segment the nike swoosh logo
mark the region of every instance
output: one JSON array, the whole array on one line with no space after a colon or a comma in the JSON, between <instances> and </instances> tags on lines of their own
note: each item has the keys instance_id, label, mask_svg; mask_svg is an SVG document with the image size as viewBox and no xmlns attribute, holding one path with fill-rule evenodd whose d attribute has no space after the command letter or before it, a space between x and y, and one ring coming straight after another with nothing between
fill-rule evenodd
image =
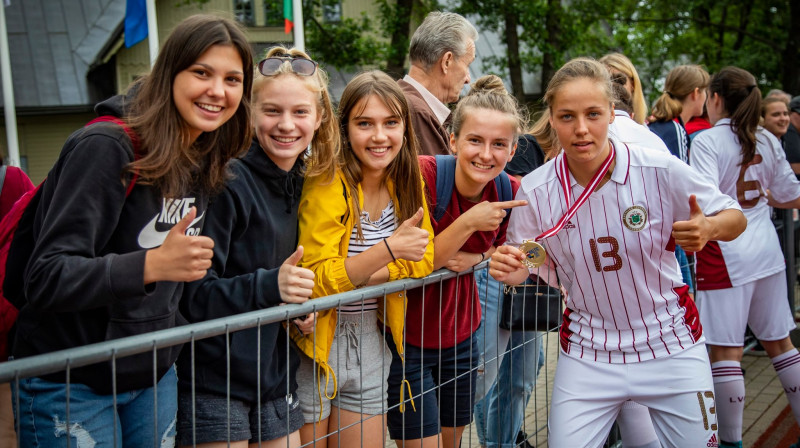
<instances>
[{"instance_id":1,"label":"nike swoosh logo","mask_svg":"<svg viewBox=\"0 0 800 448\"><path fill-rule=\"evenodd\" d=\"M138 245L144 249L151 249L160 246L164 241L170 230L162 231L156 230L156 224L159 217L158 213L152 220L147 223L141 231L138 237ZM189 228L193 227L196 224L204 217L205 211L190 223Z\"/></svg>"}]
</instances>

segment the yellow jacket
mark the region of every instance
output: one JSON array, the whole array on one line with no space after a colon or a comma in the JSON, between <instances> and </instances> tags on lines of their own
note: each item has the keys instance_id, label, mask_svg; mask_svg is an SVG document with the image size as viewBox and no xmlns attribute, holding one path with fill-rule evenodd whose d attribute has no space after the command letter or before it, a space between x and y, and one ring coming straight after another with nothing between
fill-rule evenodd
<instances>
[{"instance_id":1,"label":"yellow jacket","mask_svg":"<svg viewBox=\"0 0 800 448\"><path fill-rule=\"evenodd\" d=\"M305 180L298 211L299 225L299 244L304 247L304 254L300 265L315 272L315 284L312 295L313 299L355 289L347 275L344 264L348 251L350 236L358 218L352 212L353 193L347 187L342 174L338 169L333 180L314 178ZM305 336L291 326L292 337L299 348L308 358L313 358L326 377L325 392L329 399L335 397L336 391L335 374L332 393L328 396L327 387L329 380L328 375L333 373L327 362L335 332L337 321L336 308L319 312L314 333ZM431 273L433 268L433 240L434 236L426 201L422 201L425 213L420 226L429 232L429 242L423 259L417 263L401 259L387 265L389 272L389 281L405 278L422 278ZM402 292L386 295L385 308L383 299L378 301L378 318L390 328L398 353L403 354L403 329L407 299ZM389 180L388 186L393 202L398 202L393 185ZM359 185L357 193L359 204L363 204L363 194ZM424 190L424 184L421 178L419 187Z\"/></svg>"}]
</instances>

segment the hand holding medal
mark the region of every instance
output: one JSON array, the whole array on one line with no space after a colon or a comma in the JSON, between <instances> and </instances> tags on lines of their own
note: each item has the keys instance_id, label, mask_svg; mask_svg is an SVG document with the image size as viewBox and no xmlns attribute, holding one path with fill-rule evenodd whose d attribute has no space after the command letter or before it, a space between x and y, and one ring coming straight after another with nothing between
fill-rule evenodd
<instances>
[{"instance_id":1,"label":"hand holding medal","mask_svg":"<svg viewBox=\"0 0 800 448\"><path fill-rule=\"evenodd\" d=\"M577 212L580 207L587 201L592 192L596 189L608 172L614 160L615 152L613 144L609 142L610 150L608 155L601 166L592 178L576 202L572 203L568 165L566 157L562 155L562 163L556 165L556 172L563 190L567 207L567 211L554 227L531 240L526 240L517 248L526 255L521 263L530 269L539 267L547 260L546 248L538 242L555 235L562 229Z\"/></svg>"},{"instance_id":2,"label":"hand holding medal","mask_svg":"<svg viewBox=\"0 0 800 448\"><path fill-rule=\"evenodd\" d=\"M521 263L530 269L537 268L543 264L546 260L547 256L545 248L539 243L533 240L526 240L519 246L519 250L525 254L525 257Z\"/></svg>"}]
</instances>

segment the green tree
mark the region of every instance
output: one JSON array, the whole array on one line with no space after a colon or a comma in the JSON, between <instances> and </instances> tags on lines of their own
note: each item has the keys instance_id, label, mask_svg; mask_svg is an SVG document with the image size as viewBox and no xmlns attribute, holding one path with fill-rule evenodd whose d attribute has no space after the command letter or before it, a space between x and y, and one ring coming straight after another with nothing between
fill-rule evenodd
<instances>
[{"instance_id":1,"label":"green tree","mask_svg":"<svg viewBox=\"0 0 800 448\"><path fill-rule=\"evenodd\" d=\"M565 0L460 0L457 8L459 12L478 18L478 26L505 36L506 52L487 59L486 69L509 73L514 93L520 98L521 69L540 74L542 92L557 68L570 58L582 55L597 57L612 51L619 51L629 56L639 69L644 86L652 88L670 67L682 63L697 63L705 65L712 72L726 65L736 65L753 73L763 87L780 87L790 92L800 93L800 4L795 0L738 0L728 1L694 0Z\"/></svg>"}]
</instances>

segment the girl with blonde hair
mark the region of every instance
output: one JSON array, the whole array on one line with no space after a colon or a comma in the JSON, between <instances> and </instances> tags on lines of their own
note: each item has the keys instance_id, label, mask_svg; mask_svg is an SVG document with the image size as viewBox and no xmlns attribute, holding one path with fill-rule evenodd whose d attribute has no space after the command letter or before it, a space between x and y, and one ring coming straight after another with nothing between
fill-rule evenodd
<instances>
[{"instance_id":1,"label":"girl with blonde hair","mask_svg":"<svg viewBox=\"0 0 800 448\"><path fill-rule=\"evenodd\" d=\"M216 241L211 266L204 278L187 286L180 308L190 321L199 322L272 307L287 303L302 303L311 296L314 272L296 266L303 255L303 247L297 245L297 212L305 174L331 174L338 148L338 125L327 90L328 76L307 54L299 50L274 47L258 65L252 93L252 125L256 133L247 154L231 163L231 177L208 209L203 234ZM205 447L226 446L243 447L257 443L267 447L296 447L300 445L299 429L304 421L298 405L296 374L299 357L290 344L281 322L231 333L229 343L224 335L196 341L193 354L185 351L179 362L180 393L178 426L180 445ZM312 319L298 320L294 322L310 331ZM228 357L230 365L218 360Z\"/></svg>"},{"instance_id":2,"label":"girl with blonde hair","mask_svg":"<svg viewBox=\"0 0 800 448\"><path fill-rule=\"evenodd\" d=\"M632 118L639 124L645 124L647 117L647 104L645 100L640 79L637 71L631 60L621 53L610 53L600 58L599 62L605 65L612 75L619 74L625 78L625 86L630 94L633 108Z\"/></svg>"}]
</instances>

